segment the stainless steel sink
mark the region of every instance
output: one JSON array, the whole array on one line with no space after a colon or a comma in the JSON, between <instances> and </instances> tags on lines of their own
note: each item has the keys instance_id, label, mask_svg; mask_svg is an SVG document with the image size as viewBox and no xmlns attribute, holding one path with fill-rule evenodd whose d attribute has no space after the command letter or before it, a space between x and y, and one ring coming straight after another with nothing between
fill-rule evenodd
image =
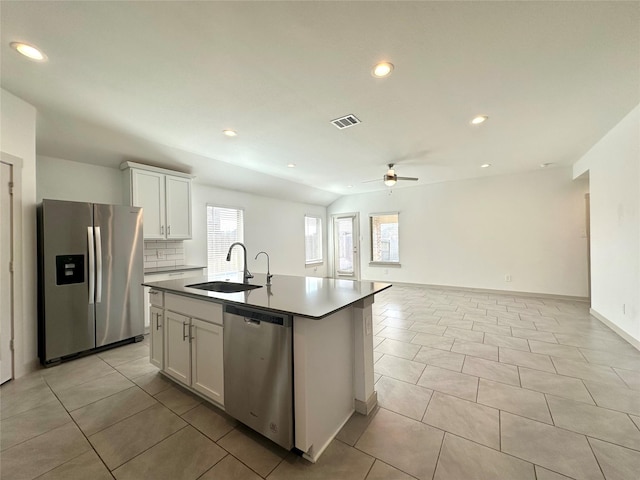
<instances>
[{"instance_id":1,"label":"stainless steel sink","mask_svg":"<svg viewBox=\"0 0 640 480\"><path fill-rule=\"evenodd\" d=\"M247 291L258 288L262 288L262 285L255 285L243 283L239 283L222 281L215 281L213 282L209 282L196 284L186 285L186 287L210 291L225 293L233 293L238 292Z\"/></svg>"}]
</instances>

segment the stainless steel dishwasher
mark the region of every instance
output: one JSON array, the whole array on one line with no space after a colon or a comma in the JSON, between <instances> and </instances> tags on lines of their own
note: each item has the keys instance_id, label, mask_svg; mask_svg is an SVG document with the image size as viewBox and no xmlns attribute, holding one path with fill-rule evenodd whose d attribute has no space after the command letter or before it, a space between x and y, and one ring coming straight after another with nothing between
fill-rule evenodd
<instances>
[{"instance_id":1,"label":"stainless steel dishwasher","mask_svg":"<svg viewBox=\"0 0 640 480\"><path fill-rule=\"evenodd\" d=\"M224 397L225 409L228 414L286 449L290 449L294 447L293 430L292 316L230 305L226 305L224 311Z\"/></svg>"}]
</instances>

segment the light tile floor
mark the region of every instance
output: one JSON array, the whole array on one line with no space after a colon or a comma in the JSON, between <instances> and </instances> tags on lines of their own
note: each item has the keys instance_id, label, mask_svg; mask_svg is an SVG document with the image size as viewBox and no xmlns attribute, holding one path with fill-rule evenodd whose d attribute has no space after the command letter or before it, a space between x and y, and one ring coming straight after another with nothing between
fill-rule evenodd
<instances>
[{"instance_id":1,"label":"light tile floor","mask_svg":"<svg viewBox=\"0 0 640 480\"><path fill-rule=\"evenodd\" d=\"M0 387L0 475L2 479L240 479L399 480L415 478L430 480L528 480L575 479L640 480L640 353L590 315L585 303L523 296L420 287L396 286L377 296L374 309L375 380L380 405L370 417L354 415L315 465L274 445L159 375L147 361L149 339L34 373Z\"/></svg>"}]
</instances>

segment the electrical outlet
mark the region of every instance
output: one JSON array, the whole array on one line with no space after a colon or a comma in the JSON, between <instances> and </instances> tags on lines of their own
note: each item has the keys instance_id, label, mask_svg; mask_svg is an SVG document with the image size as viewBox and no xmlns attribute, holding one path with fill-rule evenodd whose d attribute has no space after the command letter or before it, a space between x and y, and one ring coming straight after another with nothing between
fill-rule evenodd
<instances>
[{"instance_id":1,"label":"electrical outlet","mask_svg":"<svg viewBox=\"0 0 640 480\"><path fill-rule=\"evenodd\" d=\"M157 252L157 258L159 259L163 259L165 258L165 254L164 250L159 249L155 251Z\"/></svg>"},{"instance_id":2,"label":"electrical outlet","mask_svg":"<svg viewBox=\"0 0 640 480\"><path fill-rule=\"evenodd\" d=\"M510 282L512 281L512 277L511 274L505 274L505 282Z\"/></svg>"}]
</instances>

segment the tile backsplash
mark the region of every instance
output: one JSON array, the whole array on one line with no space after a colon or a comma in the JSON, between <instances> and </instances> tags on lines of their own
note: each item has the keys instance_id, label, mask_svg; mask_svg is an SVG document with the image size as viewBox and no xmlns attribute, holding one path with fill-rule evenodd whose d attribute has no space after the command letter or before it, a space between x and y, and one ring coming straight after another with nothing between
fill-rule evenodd
<instances>
[{"instance_id":1,"label":"tile backsplash","mask_svg":"<svg viewBox=\"0 0 640 480\"><path fill-rule=\"evenodd\" d=\"M169 266L176 266L184 264L184 247L182 241L145 240L144 243L144 268L162 267Z\"/></svg>"}]
</instances>

